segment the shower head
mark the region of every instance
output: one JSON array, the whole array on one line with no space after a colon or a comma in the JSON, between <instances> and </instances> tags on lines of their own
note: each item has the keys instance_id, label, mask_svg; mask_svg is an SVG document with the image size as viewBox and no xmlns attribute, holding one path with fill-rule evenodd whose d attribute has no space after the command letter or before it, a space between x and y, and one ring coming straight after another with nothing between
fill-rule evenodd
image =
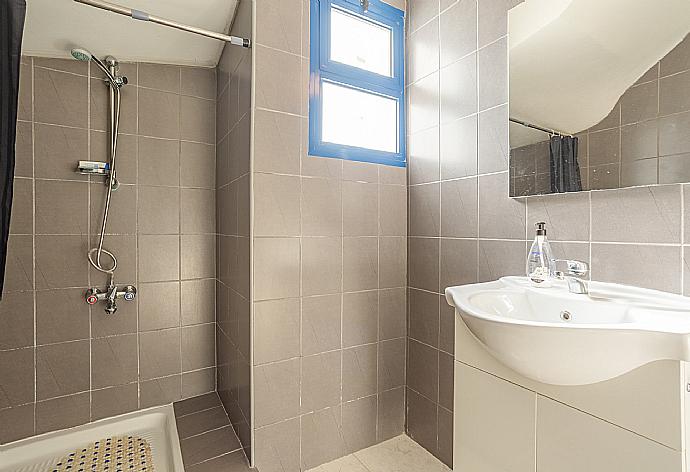
<instances>
[{"instance_id":1,"label":"shower head","mask_svg":"<svg viewBox=\"0 0 690 472\"><path fill-rule=\"evenodd\" d=\"M87 62L91 61L94 56L88 51L84 49L76 48L75 48L71 50L71 54L76 60L81 61Z\"/></svg>"},{"instance_id":2,"label":"shower head","mask_svg":"<svg viewBox=\"0 0 690 472\"><path fill-rule=\"evenodd\" d=\"M106 76L107 79L114 87L119 89L121 86L127 83L126 78L120 78L116 77L115 73L111 72L111 68L116 69L119 61L109 55L106 59L107 65L97 57L87 50L82 48L74 48L70 50L73 58L79 61L88 62L94 62L103 72Z\"/></svg>"}]
</instances>

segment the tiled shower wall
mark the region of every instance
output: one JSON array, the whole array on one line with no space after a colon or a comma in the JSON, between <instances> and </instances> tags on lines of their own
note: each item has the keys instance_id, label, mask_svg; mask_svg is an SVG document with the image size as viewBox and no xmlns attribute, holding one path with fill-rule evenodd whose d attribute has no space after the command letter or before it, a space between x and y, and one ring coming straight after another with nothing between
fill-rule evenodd
<instances>
[{"instance_id":1,"label":"tiled shower wall","mask_svg":"<svg viewBox=\"0 0 690 472\"><path fill-rule=\"evenodd\" d=\"M217 104L216 218L218 234L217 245L217 304L216 308L217 344L218 392L247 456L250 457L251 439L250 347L251 343L250 318L250 168L252 51L226 44L217 69L218 79ZM252 1L241 0L231 34L242 37L251 37L252 25Z\"/></svg>"},{"instance_id":2,"label":"tiled shower wall","mask_svg":"<svg viewBox=\"0 0 690 472\"><path fill-rule=\"evenodd\" d=\"M117 314L106 316L101 303L89 309L82 295L89 286L105 287L106 278L89 267L86 253L97 241L106 189L101 178L90 178L74 173L78 160L107 160L107 89L98 70L84 62L26 57L22 60L15 187L5 289L0 308L0 442L5 442L199 394L215 389L215 219L214 215L215 107L216 80L214 70L150 64L122 64L121 69L130 82L123 90L122 109L117 167L121 187L114 193L105 246L119 257L116 284L136 283L139 293L135 302L120 301Z\"/></svg>"},{"instance_id":3,"label":"tiled shower wall","mask_svg":"<svg viewBox=\"0 0 690 472\"><path fill-rule=\"evenodd\" d=\"M292 472L306 470L404 432L406 236L406 169L308 156L309 0L256 0L253 180L253 347L255 464L261 472Z\"/></svg>"},{"instance_id":4,"label":"tiled shower wall","mask_svg":"<svg viewBox=\"0 0 690 472\"><path fill-rule=\"evenodd\" d=\"M442 295L445 287L523 274L526 253L536 221L546 220L556 256L591 261L591 278L690 294L690 267L683 255L690 246L690 225L682 210L690 205L690 188L682 184L540 197L519 200L508 198L508 149L507 5L506 0L410 1L409 70L409 264L409 301L410 319L407 380L408 432L413 438L448 464L452 464L453 376L453 314ZM687 53L675 61L690 61Z\"/></svg>"}]
</instances>

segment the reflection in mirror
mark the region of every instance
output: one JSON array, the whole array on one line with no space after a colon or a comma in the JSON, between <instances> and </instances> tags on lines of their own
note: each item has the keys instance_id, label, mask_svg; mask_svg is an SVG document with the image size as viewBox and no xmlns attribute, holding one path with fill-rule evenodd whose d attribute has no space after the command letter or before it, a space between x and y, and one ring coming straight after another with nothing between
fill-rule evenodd
<instances>
[{"instance_id":1,"label":"reflection in mirror","mask_svg":"<svg viewBox=\"0 0 690 472\"><path fill-rule=\"evenodd\" d=\"M510 196L520 196L684 182L690 182L690 28L690 0L525 0L509 12L510 71Z\"/></svg>"}]
</instances>

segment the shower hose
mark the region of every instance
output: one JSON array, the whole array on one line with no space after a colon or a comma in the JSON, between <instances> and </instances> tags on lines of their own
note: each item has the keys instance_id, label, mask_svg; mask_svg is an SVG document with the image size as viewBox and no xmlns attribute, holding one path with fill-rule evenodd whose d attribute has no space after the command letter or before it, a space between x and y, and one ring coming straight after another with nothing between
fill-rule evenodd
<instances>
[{"instance_id":1,"label":"shower hose","mask_svg":"<svg viewBox=\"0 0 690 472\"><path fill-rule=\"evenodd\" d=\"M111 140L110 153L110 170L108 178L105 204L101 228L97 247L90 249L88 253L88 258L91 265L97 270L108 275L109 279L109 285L114 287L114 273L118 264L116 256L111 252L103 248L112 194L113 190L117 188L116 171L116 161L118 138L120 113L121 97L119 85L107 81L110 88L110 135ZM111 267L104 267L102 261L103 253L112 259L112 263Z\"/></svg>"}]
</instances>

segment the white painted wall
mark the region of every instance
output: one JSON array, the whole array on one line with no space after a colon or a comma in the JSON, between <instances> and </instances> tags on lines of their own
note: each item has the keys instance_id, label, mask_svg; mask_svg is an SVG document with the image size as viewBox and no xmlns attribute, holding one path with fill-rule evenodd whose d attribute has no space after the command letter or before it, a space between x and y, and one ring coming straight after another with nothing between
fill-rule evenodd
<instances>
[{"instance_id":1,"label":"white painted wall","mask_svg":"<svg viewBox=\"0 0 690 472\"><path fill-rule=\"evenodd\" d=\"M217 64L223 45L220 41L154 24L133 20L127 17L85 5L76 3L72 0L29 0L27 4L27 14L22 54L45 57L69 57L71 47L83 47L100 56L112 55L123 61L135 61L212 67ZM146 11L151 14L194 26L223 33L227 32L235 12L237 0L167 0L163 1L149 0L113 0L111 2Z\"/></svg>"}]
</instances>

